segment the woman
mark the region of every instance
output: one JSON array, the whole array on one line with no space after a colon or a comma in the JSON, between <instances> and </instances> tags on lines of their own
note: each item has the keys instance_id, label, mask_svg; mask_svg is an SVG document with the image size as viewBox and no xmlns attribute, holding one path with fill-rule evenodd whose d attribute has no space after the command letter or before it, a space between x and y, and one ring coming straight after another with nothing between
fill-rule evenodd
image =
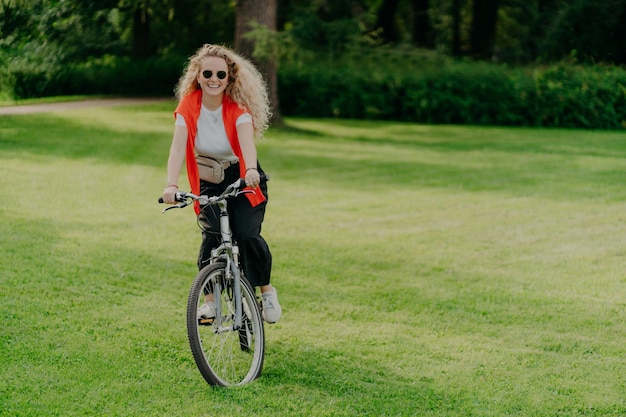
<instances>
[{"instance_id":1,"label":"woman","mask_svg":"<svg viewBox=\"0 0 626 417\"><path fill-rule=\"evenodd\" d=\"M167 166L167 184L162 196L165 203L174 204L180 172L185 159L192 193L212 196L221 194L227 186L239 178L245 178L245 184L256 192L241 195L230 201L229 208L232 230L240 248L242 267L247 278L254 287L259 286L262 295L263 317L266 322L275 323L281 316L281 310L276 291L270 283L272 256L266 242L260 234L268 197L266 184L260 184L260 175L264 173L257 159L257 153L254 140L261 137L268 126L270 114L269 103L265 82L257 69L247 60L226 47L206 44L189 59L187 66L176 88L176 93L179 103L175 112L175 128ZM216 207L195 205L198 222L202 227L202 242L199 253L198 266L200 270L209 262L211 250L218 245L219 221ZM214 317L215 311L212 294L208 294L205 303L198 310L199 316L209 318Z\"/></svg>"}]
</instances>

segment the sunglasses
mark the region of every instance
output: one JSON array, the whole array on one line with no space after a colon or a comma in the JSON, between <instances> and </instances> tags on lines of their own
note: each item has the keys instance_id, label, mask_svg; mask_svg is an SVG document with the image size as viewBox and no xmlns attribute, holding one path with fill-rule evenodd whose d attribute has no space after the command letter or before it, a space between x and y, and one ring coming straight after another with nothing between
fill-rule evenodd
<instances>
[{"instance_id":1,"label":"sunglasses","mask_svg":"<svg viewBox=\"0 0 626 417\"><path fill-rule=\"evenodd\" d=\"M201 72L204 78L209 79L212 77L214 72L211 70L206 70ZM226 71L217 71L216 74L218 79L222 80L226 78L227 74Z\"/></svg>"}]
</instances>

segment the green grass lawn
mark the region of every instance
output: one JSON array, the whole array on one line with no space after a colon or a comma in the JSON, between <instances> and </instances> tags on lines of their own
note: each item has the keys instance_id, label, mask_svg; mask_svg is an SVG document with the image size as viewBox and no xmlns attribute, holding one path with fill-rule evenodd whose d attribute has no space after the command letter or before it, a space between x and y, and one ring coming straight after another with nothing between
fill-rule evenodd
<instances>
[{"instance_id":1,"label":"green grass lawn","mask_svg":"<svg viewBox=\"0 0 626 417\"><path fill-rule=\"evenodd\" d=\"M412 125L397 123L288 119L286 128L270 130L258 147L264 169L271 175L269 206L263 232L274 253L274 279L284 310L282 321L267 328L266 361L262 378L247 386L233 389L210 389L196 369L186 340L185 313L187 291L196 272L195 262L200 238L191 209L162 214L156 200L165 184L165 165L173 129L172 104L80 110L39 115L0 116L0 321L0 416L8 416L516 416L625 416L626 408L626 133L610 132Z\"/></svg>"}]
</instances>

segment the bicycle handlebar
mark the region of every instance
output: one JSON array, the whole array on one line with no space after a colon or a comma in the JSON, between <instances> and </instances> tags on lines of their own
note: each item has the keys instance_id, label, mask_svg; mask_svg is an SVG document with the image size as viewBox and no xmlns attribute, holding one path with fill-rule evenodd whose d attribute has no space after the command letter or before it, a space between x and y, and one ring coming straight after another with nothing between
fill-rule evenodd
<instances>
[{"instance_id":1,"label":"bicycle handlebar","mask_svg":"<svg viewBox=\"0 0 626 417\"><path fill-rule=\"evenodd\" d=\"M177 192L175 199L179 204L168 207L163 210L163 212L173 208L183 208L195 201L199 201L202 205L209 204L214 204L224 199L248 192L255 192L253 191L241 191L247 187L245 183L245 179L241 178L227 186L225 190L221 195L210 197L203 195L198 196L194 194L182 191ZM265 174L262 174L260 180L261 185L269 180L269 175ZM158 203L163 204L164 202L162 197L159 197Z\"/></svg>"}]
</instances>

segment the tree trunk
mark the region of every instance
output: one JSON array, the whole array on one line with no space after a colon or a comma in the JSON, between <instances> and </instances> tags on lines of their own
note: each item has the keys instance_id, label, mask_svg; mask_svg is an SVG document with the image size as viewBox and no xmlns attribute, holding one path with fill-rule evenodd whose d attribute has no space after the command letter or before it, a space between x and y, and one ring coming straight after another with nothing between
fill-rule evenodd
<instances>
[{"instance_id":1,"label":"tree trunk","mask_svg":"<svg viewBox=\"0 0 626 417\"><path fill-rule=\"evenodd\" d=\"M414 14L413 39L414 44L421 47L429 48L433 46L433 29L430 21L429 12L429 0L412 0Z\"/></svg>"},{"instance_id":2,"label":"tree trunk","mask_svg":"<svg viewBox=\"0 0 626 417\"><path fill-rule=\"evenodd\" d=\"M132 50L134 58L148 58L151 54L150 37L151 33L150 16L146 6L143 4L133 9L132 43Z\"/></svg>"},{"instance_id":3,"label":"tree trunk","mask_svg":"<svg viewBox=\"0 0 626 417\"><path fill-rule=\"evenodd\" d=\"M461 23L461 14L462 0L452 0L451 8L452 22L452 55L457 57L462 55L461 44L461 35L460 31Z\"/></svg>"},{"instance_id":4,"label":"tree trunk","mask_svg":"<svg viewBox=\"0 0 626 417\"><path fill-rule=\"evenodd\" d=\"M253 61L263 75L267 83L270 101L273 113L271 121L272 125L279 126L283 124L282 116L280 110L277 80L277 68L275 58L260 61L254 58L253 55L255 45L253 41L243 36L251 30L250 23L255 22L264 26L273 31L277 31L277 0L237 0L236 7L236 15L234 48L240 53L249 59Z\"/></svg>"},{"instance_id":5,"label":"tree trunk","mask_svg":"<svg viewBox=\"0 0 626 417\"><path fill-rule=\"evenodd\" d=\"M494 52L498 6L498 0L474 0L473 6L472 27L470 37L471 55L478 59L492 59Z\"/></svg>"},{"instance_id":6,"label":"tree trunk","mask_svg":"<svg viewBox=\"0 0 626 417\"><path fill-rule=\"evenodd\" d=\"M398 40L397 31L395 25L395 15L398 3L398 0L384 0L378 12L376 23L376 29L381 29L381 38L386 42L394 42Z\"/></svg>"},{"instance_id":7,"label":"tree trunk","mask_svg":"<svg viewBox=\"0 0 626 417\"><path fill-rule=\"evenodd\" d=\"M613 50L614 51L613 60L614 63L620 65L626 65L626 25L622 24L618 26L614 36L615 42ZM618 21L622 22L626 22L626 2L622 6L622 10Z\"/></svg>"}]
</instances>

